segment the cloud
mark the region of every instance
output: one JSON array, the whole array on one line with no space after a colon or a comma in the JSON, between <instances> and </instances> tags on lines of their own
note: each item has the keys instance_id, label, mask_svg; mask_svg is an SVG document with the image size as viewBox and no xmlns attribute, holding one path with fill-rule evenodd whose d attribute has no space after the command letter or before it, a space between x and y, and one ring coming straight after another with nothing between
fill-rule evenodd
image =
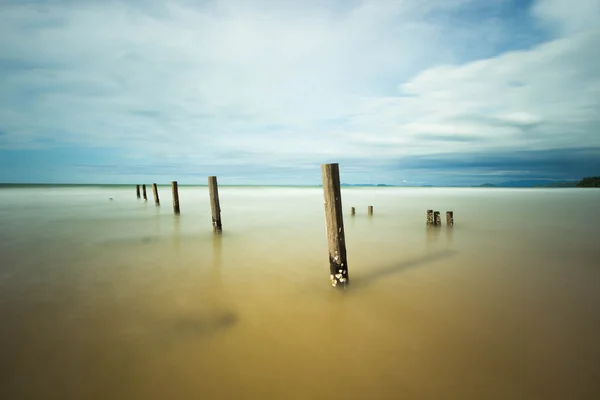
<instances>
[{"instance_id":1,"label":"cloud","mask_svg":"<svg viewBox=\"0 0 600 400\"><path fill-rule=\"evenodd\" d=\"M579 0L575 3L569 1L559 0L545 0L541 1L537 1L532 8L533 15L539 19L540 23L545 24L557 30L562 34L571 34L597 28L598 24L598 17L600 14L600 2L597 0Z\"/></svg>"},{"instance_id":2,"label":"cloud","mask_svg":"<svg viewBox=\"0 0 600 400\"><path fill-rule=\"evenodd\" d=\"M171 164L194 175L215 170L242 177L244 170L259 174L286 168L305 170L324 162L340 161L351 171L372 170L374 175L400 181L410 176L391 175L382 168L405 159L434 157L448 162L448 172L459 158L529 151L556 158L558 149L599 148L600 58L594 55L600 47L600 31L593 22L600 17L599 1L584 0L575 7L562 0L523 2L515 0L339 1L175 1L139 0L134 2L58 1L48 2L3 2L0 9L0 150L47 149L69 146L106 150L119 158L107 163L103 173L134 173ZM507 164L493 166L498 171L528 171L515 159L496 157ZM471 165L474 177L479 166ZM73 161L70 167L83 168Z\"/></svg>"}]
</instances>

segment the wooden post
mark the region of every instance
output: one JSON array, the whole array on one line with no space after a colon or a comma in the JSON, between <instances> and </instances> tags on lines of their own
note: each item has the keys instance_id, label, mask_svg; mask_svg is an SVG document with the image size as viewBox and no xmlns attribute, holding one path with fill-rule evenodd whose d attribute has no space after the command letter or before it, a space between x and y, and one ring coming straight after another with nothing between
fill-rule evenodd
<instances>
[{"instance_id":1,"label":"wooden post","mask_svg":"<svg viewBox=\"0 0 600 400\"><path fill-rule=\"evenodd\" d=\"M453 211L447 211L446 214L446 220L447 226L453 226L454 222L453 217Z\"/></svg>"},{"instance_id":2,"label":"wooden post","mask_svg":"<svg viewBox=\"0 0 600 400\"><path fill-rule=\"evenodd\" d=\"M212 221L213 231L218 232L222 231L221 215L220 204L219 200L218 191L217 176L209 176L208 178L209 192L211 205L212 217Z\"/></svg>"},{"instance_id":3,"label":"wooden post","mask_svg":"<svg viewBox=\"0 0 600 400\"><path fill-rule=\"evenodd\" d=\"M146 186L144 183L142 186L142 190L143 198L146 202L147 200Z\"/></svg>"},{"instance_id":4,"label":"wooden post","mask_svg":"<svg viewBox=\"0 0 600 400\"><path fill-rule=\"evenodd\" d=\"M140 184L136 185L136 193L138 200L140 197L140 185L138 185Z\"/></svg>"},{"instance_id":5,"label":"wooden post","mask_svg":"<svg viewBox=\"0 0 600 400\"><path fill-rule=\"evenodd\" d=\"M440 212L438 211L434 211L434 225L437 226L441 226L442 223L441 222Z\"/></svg>"},{"instance_id":6,"label":"wooden post","mask_svg":"<svg viewBox=\"0 0 600 400\"><path fill-rule=\"evenodd\" d=\"M427 216L426 218L427 226L433 226L434 224L434 219L433 210L427 210Z\"/></svg>"},{"instance_id":7,"label":"wooden post","mask_svg":"<svg viewBox=\"0 0 600 400\"><path fill-rule=\"evenodd\" d=\"M349 284L349 280L346 250L340 185L339 166L336 162L332 164L324 164L321 166L322 172L322 181L324 193L324 202L326 218L326 228L328 241L330 272L330 280L333 287L345 288Z\"/></svg>"},{"instance_id":8,"label":"wooden post","mask_svg":"<svg viewBox=\"0 0 600 400\"><path fill-rule=\"evenodd\" d=\"M160 205L160 201L159 196L157 185L158 184L154 183L152 185L153 194L156 207Z\"/></svg>"},{"instance_id":9,"label":"wooden post","mask_svg":"<svg viewBox=\"0 0 600 400\"><path fill-rule=\"evenodd\" d=\"M373 215L373 206L371 205L369 206L368 207L368 215Z\"/></svg>"},{"instance_id":10,"label":"wooden post","mask_svg":"<svg viewBox=\"0 0 600 400\"><path fill-rule=\"evenodd\" d=\"M354 216L355 214L355 207L351 207L351 215Z\"/></svg>"},{"instance_id":11,"label":"wooden post","mask_svg":"<svg viewBox=\"0 0 600 400\"><path fill-rule=\"evenodd\" d=\"M172 181L172 189L173 203L174 213L177 215L181 214L180 213L180 209L178 191L178 186L177 181Z\"/></svg>"}]
</instances>

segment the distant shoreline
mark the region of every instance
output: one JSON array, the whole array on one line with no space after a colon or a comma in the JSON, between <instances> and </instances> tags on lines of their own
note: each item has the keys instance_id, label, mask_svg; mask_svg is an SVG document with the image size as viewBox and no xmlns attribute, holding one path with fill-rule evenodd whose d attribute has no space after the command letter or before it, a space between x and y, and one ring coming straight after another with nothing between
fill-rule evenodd
<instances>
[{"instance_id":1,"label":"distant shoreline","mask_svg":"<svg viewBox=\"0 0 600 400\"><path fill-rule=\"evenodd\" d=\"M345 189L356 188L375 188L379 189L386 188L456 188L483 189L564 189L568 188L577 189L581 189L570 183L562 183L532 186L500 186L488 184L472 186L461 185L453 186L446 186L424 185L419 186L373 185L367 184L363 185L359 184L342 184L341 188ZM0 189L17 188L65 188L88 187L134 187L138 184L76 184L26 183L0 183ZM248 184L219 184L219 187L258 188L321 188L323 185L270 185ZM185 184L179 183L178 187L208 187L208 184ZM158 186L171 186L171 183L159 183ZM152 184L146 184L148 187Z\"/></svg>"}]
</instances>

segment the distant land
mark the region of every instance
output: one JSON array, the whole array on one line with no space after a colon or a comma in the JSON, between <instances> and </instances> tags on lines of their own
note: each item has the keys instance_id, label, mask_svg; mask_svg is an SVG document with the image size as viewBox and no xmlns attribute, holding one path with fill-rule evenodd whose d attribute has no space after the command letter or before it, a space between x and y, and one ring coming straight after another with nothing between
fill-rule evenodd
<instances>
[{"instance_id":1,"label":"distant land","mask_svg":"<svg viewBox=\"0 0 600 400\"><path fill-rule=\"evenodd\" d=\"M355 184L341 183L340 186L344 186L361 187L391 187L395 185L381 184Z\"/></svg>"},{"instance_id":2,"label":"distant land","mask_svg":"<svg viewBox=\"0 0 600 400\"><path fill-rule=\"evenodd\" d=\"M565 181L543 180L520 180L516 181L509 181L492 184L493 183L486 183L479 185L471 186L473 187L494 188L492 187L505 188L573 188L578 186L579 181ZM378 184L368 184L364 183L360 184L341 183L341 187L462 187L460 186L416 185L400 185ZM600 177L598 180L598 184L600 184Z\"/></svg>"},{"instance_id":3,"label":"distant land","mask_svg":"<svg viewBox=\"0 0 600 400\"><path fill-rule=\"evenodd\" d=\"M599 188L600 186L600 176L595 176L591 177L586 177L577 183L577 187L578 187L591 188L589 187Z\"/></svg>"},{"instance_id":4,"label":"distant land","mask_svg":"<svg viewBox=\"0 0 600 400\"><path fill-rule=\"evenodd\" d=\"M600 176L583 177L580 181L560 181L547 179L531 180L519 180L496 183L484 183L479 185L467 186L454 186L423 184L419 185L396 185L380 183L375 184L367 183L341 183L341 187L441 187L469 187L492 188L573 188L577 187L582 188L596 188L600 187ZM0 188L40 187L114 187L135 186L135 184L83 184L53 183L0 183ZM277 185L239 184L235 185L227 184L221 184L218 186L232 187L322 187L322 184L312 185L303 185L285 184ZM204 187L208 184L184 184L180 183L179 186L197 186ZM170 186L170 183L159 183L158 186ZM150 183L145 184L151 187Z\"/></svg>"},{"instance_id":5,"label":"distant land","mask_svg":"<svg viewBox=\"0 0 600 400\"><path fill-rule=\"evenodd\" d=\"M541 180L521 180L517 181L510 181L493 184L489 183L485 183L475 187L488 187L511 188L537 188L535 187L544 188L572 188L577 187L578 181L563 181Z\"/></svg>"}]
</instances>

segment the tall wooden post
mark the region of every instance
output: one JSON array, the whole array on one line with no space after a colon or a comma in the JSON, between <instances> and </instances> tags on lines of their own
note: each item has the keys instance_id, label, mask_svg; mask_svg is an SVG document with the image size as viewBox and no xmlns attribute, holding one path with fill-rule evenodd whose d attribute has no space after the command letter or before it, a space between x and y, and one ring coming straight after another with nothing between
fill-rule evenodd
<instances>
[{"instance_id":1,"label":"tall wooden post","mask_svg":"<svg viewBox=\"0 0 600 400\"><path fill-rule=\"evenodd\" d=\"M441 226L442 222L441 221L440 212L438 211L434 211L434 225L437 226Z\"/></svg>"},{"instance_id":2,"label":"tall wooden post","mask_svg":"<svg viewBox=\"0 0 600 400\"><path fill-rule=\"evenodd\" d=\"M453 226L454 222L453 217L453 211L447 211L446 214L446 221L447 226Z\"/></svg>"},{"instance_id":3,"label":"tall wooden post","mask_svg":"<svg viewBox=\"0 0 600 400\"><path fill-rule=\"evenodd\" d=\"M140 185L138 185L140 184L136 185L136 194L138 199L140 199Z\"/></svg>"},{"instance_id":4,"label":"tall wooden post","mask_svg":"<svg viewBox=\"0 0 600 400\"><path fill-rule=\"evenodd\" d=\"M153 194L156 207L160 205L160 201L159 196L157 185L158 184L154 183L152 185Z\"/></svg>"},{"instance_id":5,"label":"tall wooden post","mask_svg":"<svg viewBox=\"0 0 600 400\"><path fill-rule=\"evenodd\" d=\"M209 192L211 205L212 217L212 221L213 231L218 232L222 231L221 214L220 205L218 191L217 176L209 176L208 178Z\"/></svg>"},{"instance_id":6,"label":"tall wooden post","mask_svg":"<svg viewBox=\"0 0 600 400\"><path fill-rule=\"evenodd\" d=\"M433 210L427 210L427 215L426 220L427 226L433 226L434 224L434 219Z\"/></svg>"},{"instance_id":7,"label":"tall wooden post","mask_svg":"<svg viewBox=\"0 0 600 400\"><path fill-rule=\"evenodd\" d=\"M371 205L369 206L368 207L368 215L373 215L373 206Z\"/></svg>"},{"instance_id":8,"label":"tall wooden post","mask_svg":"<svg viewBox=\"0 0 600 400\"><path fill-rule=\"evenodd\" d=\"M354 216L355 214L355 207L351 207L351 215Z\"/></svg>"},{"instance_id":9,"label":"tall wooden post","mask_svg":"<svg viewBox=\"0 0 600 400\"><path fill-rule=\"evenodd\" d=\"M349 284L349 280L346 250L340 185L339 166L336 162L332 164L324 164L321 166L322 170L322 181L324 193L324 202L326 218L326 227L328 242L330 270L330 280L333 287L345 288Z\"/></svg>"},{"instance_id":10,"label":"tall wooden post","mask_svg":"<svg viewBox=\"0 0 600 400\"><path fill-rule=\"evenodd\" d=\"M177 181L172 181L172 191L173 203L174 213L179 216L180 212L179 198L178 191L178 186Z\"/></svg>"},{"instance_id":11,"label":"tall wooden post","mask_svg":"<svg viewBox=\"0 0 600 400\"><path fill-rule=\"evenodd\" d=\"M143 198L146 202L147 200L146 186L144 183L142 186L142 190Z\"/></svg>"}]
</instances>

